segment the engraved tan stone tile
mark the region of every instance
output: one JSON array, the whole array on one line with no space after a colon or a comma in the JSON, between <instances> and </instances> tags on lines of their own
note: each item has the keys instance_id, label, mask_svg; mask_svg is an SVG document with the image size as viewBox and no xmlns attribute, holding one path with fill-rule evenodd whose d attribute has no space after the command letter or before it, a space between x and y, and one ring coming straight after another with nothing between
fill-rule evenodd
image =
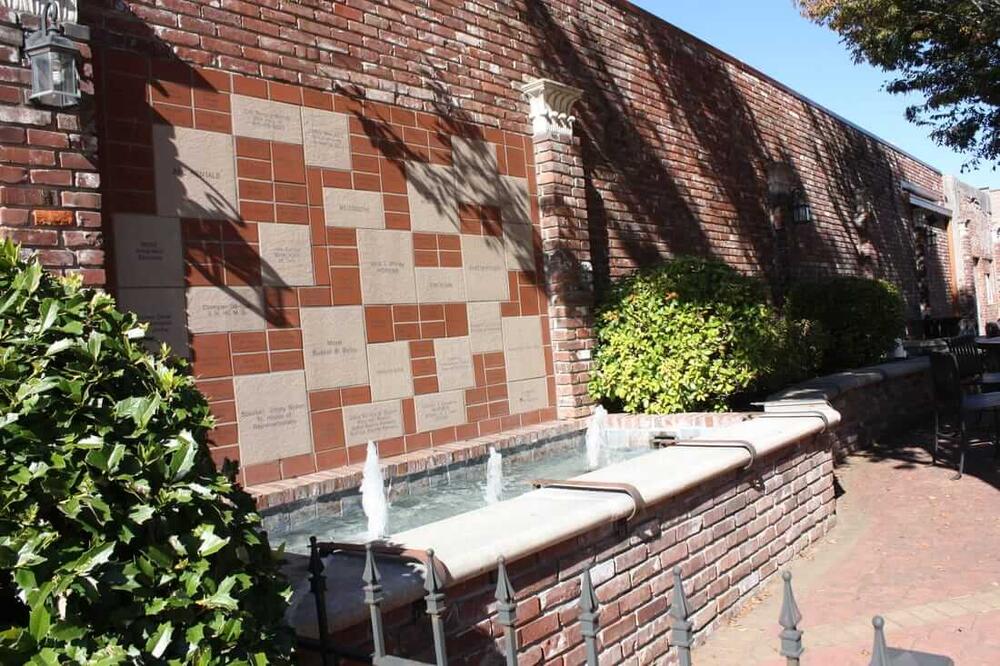
<instances>
[{"instance_id":1,"label":"engraved tan stone tile","mask_svg":"<svg viewBox=\"0 0 1000 666\"><path fill-rule=\"evenodd\" d=\"M475 376L468 337L455 337L453 338L439 338L434 340L435 358L439 391L444 392L451 390L472 387L475 383Z\"/></svg>"},{"instance_id":2,"label":"engraved tan stone tile","mask_svg":"<svg viewBox=\"0 0 1000 666\"><path fill-rule=\"evenodd\" d=\"M344 407L344 424L346 445L351 445L364 443L370 440L379 440L402 436L404 432L401 404L397 399L390 401L356 405Z\"/></svg>"},{"instance_id":3,"label":"engraved tan stone tile","mask_svg":"<svg viewBox=\"0 0 1000 666\"><path fill-rule=\"evenodd\" d=\"M545 365L541 326L541 320L537 317L507 317L502 320L505 359L507 372L507 379L511 382L519 380L545 376Z\"/></svg>"},{"instance_id":4,"label":"engraved tan stone tile","mask_svg":"<svg viewBox=\"0 0 1000 666\"><path fill-rule=\"evenodd\" d=\"M451 167L411 161L406 163L407 192L410 210L411 230L421 232L458 233L460 229L455 193L454 175Z\"/></svg>"},{"instance_id":5,"label":"engraved tan stone tile","mask_svg":"<svg viewBox=\"0 0 1000 666\"><path fill-rule=\"evenodd\" d=\"M463 264L469 301L503 301L509 299L509 291L504 243L498 237L463 235L461 239L462 245Z\"/></svg>"},{"instance_id":6,"label":"engraved tan stone tile","mask_svg":"<svg viewBox=\"0 0 1000 666\"><path fill-rule=\"evenodd\" d=\"M498 199L501 212L502 225L521 224L532 224L530 198L527 179L510 176L500 176L498 183L499 194Z\"/></svg>"},{"instance_id":7,"label":"engraved tan stone tile","mask_svg":"<svg viewBox=\"0 0 1000 666\"><path fill-rule=\"evenodd\" d=\"M459 390L442 393L435 393L415 396L414 403L416 418L417 431L422 432L452 426L460 425L466 422L464 391Z\"/></svg>"},{"instance_id":8,"label":"engraved tan stone tile","mask_svg":"<svg viewBox=\"0 0 1000 666\"><path fill-rule=\"evenodd\" d=\"M306 165L343 170L350 170L352 165L351 160L349 118L346 114L333 112L307 107L301 107L301 119L305 161Z\"/></svg>"},{"instance_id":9,"label":"engraved tan stone tile","mask_svg":"<svg viewBox=\"0 0 1000 666\"><path fill-rule=\"evenodd\" d=\"M371 389L372 400L377 402L391 399L409 397L413 395L413 387L409 349L409 343L404 341L368 345L367 350L369 373L369 381Z\"/></svg>"},{"instance_id":10,"label":"engraved tan stone tile","mask_svg":"<svg viewBox=\"0 0 1000 666\"><path fill-rule=\"evenodd\" d=\"M498 198L498 182L499 178L496 149L494 145L481 140L461 137L452 137L453 165L455 175L457 200L462 203L473 203L489 205L496 205Z\"/></svg>"},{"instance_id":11,"label":"engraved tan stone tile","mask_svg":"<svg viewBox=\"0 0 1000 666\"><path fill-rule=\"evenodd\" d=\"M192 333L247 331L265 329L266 323L264 315L265 305L261 290L253 287L192 287L187 290L187 313L188 327Z\"/></svg>"},{"instance_id":12,"label":"engraved tan stone tile","mask_svg":"<svg viewBox=\"0 0 1000 666\"><path fill-rule=\"evenodd\" d=\"M310 390L365 385L369 383L363 307L359 306L336 306L334 307L302 308L300 313L306 381Z\"/></svg>"},{"instance_id":13,"label":"engraved tan stone tile","mask_svg":"<svg viewBox=\"0 0 1000 666\"><path fill-rule=\"evenodd\" d=\"M184 267L180 223L177 218L120 214L113 217L113 226L117 283L122 287L184 287Z\"/></svg>"},{"instance_id":14,"label":"engraved tan stone tile","mask_svg":"<svg viewBox=\"0 0 1000 666\"><path fill-rule=\"evenodd\" d=\"M186 358L190 355L186 322L185 303L185 289L178 287L156 288L122 288L118 289L116 298L120 309L135 312L142 321L149 324L147 331L147 346L152 350L158 349L161 343L167 343L175 354Z\"/></svg>"},{"instance_id":15,"label":"engraved tan stone tile","mask_svg":"<svg viewBox=\"0 0 1000 666\"><path fill-rule=\"evenodd\" d=\"M172 217L197 217L213 219L234 219L238 217L233 138L226 134L166 125L154 125L152 130L154 154L154 176L158 215Z\"/></svg>"},{"instance_id":16,"label":"engraved tan stone tile","mask_svg":"<svg viewBox=\"0 0 1000 666\"><path fill-rule=\"evenodd\" d=\"M508 382L508 399L511 415L546 408L548 404L548 394L547 383L544 377L539 378Z\"/></svg>"},{"instance_id":17,"label":"engraved tan stone tile","mask_svg":"<svg viewBox=\"0 0 1000 666\"><path fill-rule=\"evenodd\" d=\"M325 225L330 226L352 228L364 228L381 229L385 227L383 196L380 192L375 192L338 188L324 188L323 193Z\"/></svg>"},{"instance_id":18,"label":"engraved tan stone tile","mask_svg":"<svg viewBox=\"0 0 1000 666\"><path fill-rule=\"evenodd\" d=\"M234 380L240 447L240 464L247 465L308 453L312 450L305 379L302 370L267 374L237 376Z\"/></svg>"},{"instance_id":19,"label":"engraved tan stone tile","mask_svg":"<svg viewBox=\"0 0 1000 666\"><path fill-rule=\"evenodd\" d=\"M258 225L262 276L263 285L282 286L308 286L314 284L310 228L306 225L270 223Z\"/></svg>"},{"instance_id":20,"label":"engraved tan stone tile","mask_svg":"<svg viewBox=\"0 0 1000 666\"><path fill-rule=\"evenodd\" d=\"M513 271L522 271L531 272L536 270L536 260L534 244L535 229L532 225L516 224L503 224L503 238L505 262L507 269Z\"/></svg>"},{"instance_id":21,"label":"engraved tan stone tile","mask_svg":"<svg viewBox=\"0 0 1000 666\"><path fill-rule=\"evenodd\" d=\"M357 230L362 293L365 304L382 304L413 303L416 299L414 271L414 259L411 233L402 231L361 229Z\"/></svg>"},{"instance_id":22,"label":"engraved tan stone tile","mask_svg":"<svg viewBox=\"0 0 1000 666\"><path fill-rule=\"evenodd\" d=\"M462 268L415 268L417 303L431 303L464 302L466 298L466 290L465 275Z\"/></svg>"},{"instance_id":23,"label":"engraved tan stone tile","mask_svg":"<svg viewBox=\"0 0 1000 666\"><path fill-rule=\"evenodd\" d=\"M231 95L233 130L233 135L292 144L303 144L302 118L299 106L240 95Z\"/></svg>"},{"instance_id":24,"label":"engraved tan stone tile","mask_svg":"<svg viewBox=\"0 0 1000 666\"><path fill-rule=\"evenodd\" d=\"M475 353L489 352L502 350L503 346L500 306L499 302L477 302L468 304L468 310L469 332L471 351Z\"/></svg>"}]
</instances>

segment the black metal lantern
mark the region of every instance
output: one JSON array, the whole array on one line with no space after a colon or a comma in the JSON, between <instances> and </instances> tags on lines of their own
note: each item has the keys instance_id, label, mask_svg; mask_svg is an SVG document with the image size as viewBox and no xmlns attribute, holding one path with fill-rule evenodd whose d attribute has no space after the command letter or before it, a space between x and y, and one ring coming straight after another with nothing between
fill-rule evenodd
<instances>
[{"instance_id":1,"label":"black metal lantern","mask_svg":"<svg viewBox=\"0 0 1000 666\"><path fill-rule=\"evenodd\" d=\"M807 224L813 221L812 211L805 193L803 189L797 189L793 195L791 205L792 221L796 224Z\"/></svg>"},{"instance_id":2,"label":"black metal lantern","mask_svg":"<svg viewBox=\"0 0 1000 666\"><path fill-rule=\"evenodd\" d=\"M41 29L28 35L25 41L25 52L30 61L32 76L32 92L29 99L38 104L62 108L76 105L80 99L79 78L77 64L79 52L73 42L62 35L62 29L57 23L58 6L51 0L47 1L43 8Z\"/></svg>"}]
</instances>

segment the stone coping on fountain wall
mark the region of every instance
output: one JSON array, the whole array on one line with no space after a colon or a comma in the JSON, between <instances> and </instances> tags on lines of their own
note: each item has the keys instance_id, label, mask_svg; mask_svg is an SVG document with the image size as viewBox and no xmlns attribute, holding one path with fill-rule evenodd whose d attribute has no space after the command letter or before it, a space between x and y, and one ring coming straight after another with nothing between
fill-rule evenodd
<instances>
[{"instance_id":1,"label":"stone coping on fountain wall","mask_svg":"<svg viewBox=\"0 0 1000 666\"><path fill-rule=\"evenodd\" d=\"M539 441L582 432L586 429L587 419L576 419L563 421L551 421L479 438L452 443L388 458L382 461L383 474L387 481L423 474L438 468L486 459L492 446L501 452L507 449L529 446ZM266 512L277 510L283 506L299 505L331 495L347 493L360 488L363 463L353 465L273 482L246 487L246 491L254 497L259 510ZM652 415L610 414L607 420L607 427L627 429L694 427L716 427L743 420L746 416L741 413L683 413L685 414Z\"/></svg>"}]
</instances>

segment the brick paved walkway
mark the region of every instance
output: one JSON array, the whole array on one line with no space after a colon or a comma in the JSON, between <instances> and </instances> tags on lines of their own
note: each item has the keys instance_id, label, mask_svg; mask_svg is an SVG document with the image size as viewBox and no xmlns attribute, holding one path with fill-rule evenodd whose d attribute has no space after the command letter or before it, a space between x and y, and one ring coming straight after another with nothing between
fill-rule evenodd
<instances>
[{"instance_id":1,"label":"brick paved walkway","mask_svg":"<svg viewBox=\"0 0 1000 666\"><path fill-rule=\"evenodd\" d=\"M838 524L828 537L789 564L803 620L805 652L802 665L868 666L872 638L871 619L876 613L884 615L889 646L949 655L958 666L1000 666L1000 478L993 464L991 445L976 447L970 457L969 474L960 481L950 481L951 468L930 467L930 458L922 449L908 444L930 441L927 433L916 433L896 445L852 456L836 472L844 493L838 500ZM780 666L786 662L777 655L781 581L775 576L767 589L731 624L722 628L694 653L695 666Z\"/></svg>"}]
</instances>

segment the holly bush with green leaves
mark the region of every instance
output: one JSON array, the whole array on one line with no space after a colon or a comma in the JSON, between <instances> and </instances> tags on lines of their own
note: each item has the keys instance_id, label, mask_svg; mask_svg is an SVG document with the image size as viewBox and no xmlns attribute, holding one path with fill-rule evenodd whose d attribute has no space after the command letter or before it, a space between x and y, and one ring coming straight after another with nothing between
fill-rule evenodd
<instances>
[{"instance_id":1,"label":"holly bush with green leaves","mask_svg":"<svg viewBox=\"0 0 1000 666\"><path fill-rule=\"evenodd\" d=\"M783 319L769 303L762 281L739 273L723 262L690 257L678 257L655 267L639 271L614 283L596 314L596 347L590 387L591 396L632 413L669 413L725 410L735 396L772 390L809 376L816 370L823 341L822 329L809 322Z\"/></svg>"},{"instance_id":2,"label":"holly bush with green leaves","mask_svg":"<svg viewBox=\"0 0 1000 666\"><path fill-rule=\"evenodd\" d=\"M876 363L883 358L905 331L905 302L898 288L888 281L849 276L843 276L795 284L789 291L785 306L789 316L812 320L822 326L828 335L823 354L822 368L829 373Z\"/></svg>"},{"instance_id":3,"label":"holly bush with green leaves","mask_svg":"<svg viewBox=\"0 0 1000 666\"><path fill-rule=\"evenodd\" d=\"M144 348L144 328L133 314L119 313L111 296L81 286L78 279L56 277L43 271L37 260L22 259L14 243L0 242L0 664L289 664L293 637L283 620L289 594L250 497L236 485L234 464L217 471L205 443L212 421L206 401L196 388L184 362L171 358L165 348L153 355Z\"/></svg>"}]
</instances>

